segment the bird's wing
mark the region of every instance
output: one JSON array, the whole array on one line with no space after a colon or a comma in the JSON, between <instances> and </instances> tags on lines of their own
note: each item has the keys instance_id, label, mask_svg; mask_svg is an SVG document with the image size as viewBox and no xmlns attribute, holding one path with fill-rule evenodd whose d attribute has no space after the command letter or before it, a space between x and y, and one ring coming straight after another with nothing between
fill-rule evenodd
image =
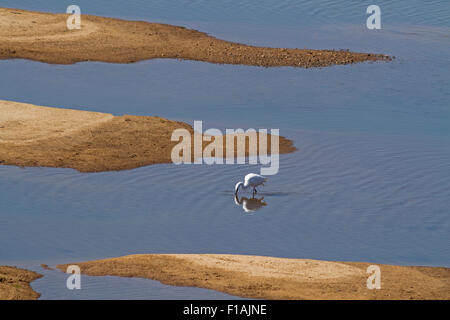
<instances>
[{"instance_id":1,"label":"bird's wing","mask_svg":"<svg viewBox=\"0 0 450 320\"><path fill-rule=\"evenodd\" d=\"M258 185L266 181L267 179L266 177L256 174L252 173L245 175L245 184L247 185L249 184Z\"/></svg>"}]
</instances>

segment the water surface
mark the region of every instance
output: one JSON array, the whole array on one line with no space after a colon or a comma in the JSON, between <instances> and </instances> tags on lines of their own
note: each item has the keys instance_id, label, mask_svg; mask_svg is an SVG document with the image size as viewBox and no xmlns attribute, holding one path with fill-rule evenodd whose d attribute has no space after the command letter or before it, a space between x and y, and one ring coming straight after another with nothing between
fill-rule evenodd
<instances>
[{"instance_id":1,"label":"water surface","mask_svg":"<svg viewBox=\"0 0 450 320\"><path fill-rule=\"evenodd\" d=\"M127 171L85 174L68 169L0 167L0 262L42 270L38 267L42 262L51 265L138 253L226 253L412 265L450 266L450 81L449 4L445 1L381 1L383 30L370 31L365 28L365 1L355 5L346 1L213 2L209 1L129 1L125 10L123 1L77 1L86 13L180 24L205 31L229 40L271 46L326 48L346 48L357 51L386 53L397 57L394 61L315 69L267 68L216 65L191 61L155 60L126 65L83 63L67 66L51 65L21 60L0 61L0 98L42 105L123 114L156 115L184 121L204 120L204 128L279 128L282 135L294 140L299 152L281 156L280 171L259 194L266 205L248 213L234 201L233 187L246 173L259 171L259 166L156 165ZM219 298L224 296L207 290L164 286L148 280L88 277L88 289L79 295L85 298ZM32 285L47 298L76 298L77 293L65 292L65 275L54 270ZM65 11L65 1L4 1L3 6L58 12Z\"/></svg>"}]
</instances>

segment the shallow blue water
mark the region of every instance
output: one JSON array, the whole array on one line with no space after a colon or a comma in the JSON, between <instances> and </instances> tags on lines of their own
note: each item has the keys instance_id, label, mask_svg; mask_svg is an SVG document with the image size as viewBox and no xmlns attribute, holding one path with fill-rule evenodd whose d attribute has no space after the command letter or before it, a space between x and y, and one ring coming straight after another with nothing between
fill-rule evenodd
<instances>
[{"instance_id":1,"label":"shallow blue water","mask_svg":"<svg viewBox=\"0 0 450 320\"><path fill-rule=\"evenodd\" d=\"M158 21L176 20L180 21L226 23L230 24L239 23L261 25L299 25L348 23L353 24L365 23L367 17L366 9L369 5L376 4L382 9L382 16L385 24L404 24L438 26L450 26L450 3L446 0L436 0L422 1L418 0L398 1L379 0L374 3L374 1L293 0L281 0L277 1L265 0L241 0L237 1L229 0L214 1L206 0L132 0L128 1L114 0L79 0L75 1L63 0L47 0L43 1L29 0L2 0L2 6L6 7L55 12L64 12L69 5L75 4L81 7L82 13L109 16L117 16L134 19Z\"/></svg>"},{"instance_id":2,"label":"shallow blue water","mask_svg":"<svg viewBox=\"0 0 450 320\"><path fill-rule=\"evenodd\" d=\"M0 80L2 98L44 105L66 107L122 114L150 114L185 120L199 119L208 122L222 122L216 125L250 126L255 127L317 129L331 131L352 131L391 134L450 136L450 111L448 106L450 99L449 59L450 53L450 40L441 29L419 28L412 34L407 33L408 28L399 27L374 34L364 27L344 26L331 30L326 26L315 29L289 30L285 40L277 45L301 46L304 38L308 47L336 47L350 48L357 51L380 52L396 56L395 61L388 63L379 62L319 69L272 68L218 65L190 61L162 60L146 61L128 65L114 65L102 63L81 63L69 66L50 65L26 61L0 61L1 73L9 75ZM254 38L262 39L267 36L263 29L253 31Z\"/></svg>"},{"instance_id":3,"label":"shallow blue water","mask_svg":"<svg viewBox=\"0 0 450 320\"><path fill-rule=\"evenodd\" d=\"M208 32L223 39L270 46L336 48L391 54L397 57L390 63L369 63L320 69L266 68L216 65L190 61L156 60L127 65L84 63L68 66L50 65L22 60L0 61L0 98L42 105L124 114L156 115L185 121L204 120L204 128L280 128L280 133L295 141L299 152L281 156L280 171L261 192L266 205L249 214L236 204L233 194L234 183L260 166L193 166L156 165L128 171L87 174L65 169L0 167L0 263L27 266L50 265L137 253L232 253L414 265L450 266L450 49L449 6L447 1L411 1L379 2L382 9L383 30L370 31L365 28L365 5L353 6L351 2L283 1L270 3L243 1L237 6L228 1L128 2L127 10L117 2L78 1L83 11L88 13L181 24ZM205 297L209 291L181 291L143 281L127 297ZM6 1L3 6L64 12L64 1ZM108 290L91 290L89 297L118 297L128 278L89 286ZM50 273L34 284L47 299L64 293L55 289L58 277L66 279L64 274Z\"/></svg>"},{"instance_id":4,"label":"shallow blue water","mask_svg":"<svg viewBox=\"0 0 450 320\"><path fill-rule=\"evenodd\" d=\"M179 287L164 285L157 281L137 278L125 278L108 276L100 277L96 277L81 275L80 290L68 290L66 286L66 282L69 275L57 270L45 270L39 267L31 266L27 268L33 270L43 275L43 277L33 282L32 286L34 290L41 293L40 299L49 300L86 300L93 299L112 300L134 299L132 300L146 299L165 300L182 299L186 300L197 299L206 300L223 299L230 300L241 299L238 297L232 296L216 291L191 287Z\"/></svg>"}]
</instances>

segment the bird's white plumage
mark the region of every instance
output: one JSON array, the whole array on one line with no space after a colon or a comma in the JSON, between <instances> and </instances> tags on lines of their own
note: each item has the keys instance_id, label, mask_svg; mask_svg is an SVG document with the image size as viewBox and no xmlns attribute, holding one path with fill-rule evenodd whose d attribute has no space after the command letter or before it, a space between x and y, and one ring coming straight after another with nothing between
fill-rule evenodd
<instances>
[{"instance_id":1,"label":"bird's white plumage","mask_svg":"<svg viewBox=\"0 0 450 320\"><path fill-rule=\"evenodd\" d=\"M256 192L256 187L265 184L263 183L267 181L267 178L263 176L253 173L252 173L245 175L244 182L238 182L235 187L235 194L237 194L241 186L244 190L250 187L253 188L253 195L255 195L257 191Z\"/></svg>"},{"instance_id":2,"label":"bird's white plumage","mask_svg":"<svg viewBox=\"0 0 450 320\"><path fill-rule=\"evenodd\" d=\"M267 178L263 176L253 173L249 173L251 174L247 174L244 179L244 187L249 187L247 186L255 187L260 185L267 181Z\"/></svg>"}]
</instances>

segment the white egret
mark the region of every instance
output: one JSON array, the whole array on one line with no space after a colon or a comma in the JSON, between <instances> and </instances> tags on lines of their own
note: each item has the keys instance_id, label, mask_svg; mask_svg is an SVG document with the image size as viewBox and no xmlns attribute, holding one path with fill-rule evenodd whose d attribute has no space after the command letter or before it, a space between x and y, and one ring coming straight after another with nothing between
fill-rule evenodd
<instances>
[{"instance_id":1,"label":"white egret","mask_svg":"<svg viewBox=\"0 0 450 320\"><path fill-rule=\"evenodd\" d=\"M240 186L244 189L251 187L253 188L253 197L257 192L256 187L260 186L261 185L262 187L268 178L265 177L254 173L250 173L245 176L244 181L245 182L238 182L235 186L235 193L237 196Z\"/></svg>"}]
</instances>

